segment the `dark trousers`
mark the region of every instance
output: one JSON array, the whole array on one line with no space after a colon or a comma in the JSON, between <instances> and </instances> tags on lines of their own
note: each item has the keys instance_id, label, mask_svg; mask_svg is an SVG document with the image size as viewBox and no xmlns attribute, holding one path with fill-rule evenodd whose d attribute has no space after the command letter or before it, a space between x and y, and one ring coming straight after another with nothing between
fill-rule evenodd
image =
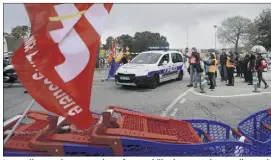
<instances>
[{"instance_id":1,"label":"dark trousers","mask_svg":"<svg viewBox=\"0 0 271 160\"><path fill-rule=\"evenodd\" d=\"M257 72L258 76L258 81L259 87L261 85L261 81L266 85L264 86L268 86L267 83L263 77L263 73L262 70L258 70Z\"/></svg>"},{"instance_id":2,"label":"dark trousers","mask_svg":"<svg viewBox=\"0 0 271 160\"><path fill-rule=\"evenodd\" d=\"M228 84L233 85L234 85L234 68L227 68Z\"/></svg>"},{"instance_id":3,"label":"dark trousers","mask_svg":"<svg viewBox=\"0 0 271 160\"><path fill-rule=\"evenodd\" d=\"M215 73L209 72L208 75L210 83L210 89L214 89L215 88L214 85L214 79Z\"/></svg>"},{"instance_id":4,"label":"dark trousers","mask_svg":"<svg viewBox=\"0 0 271 160\"><path fill-rule=\"evenodd\" d=\"M245 82L248 82L248 72L246 68L243 68L243 71Z\"/></svg>"},{"instance_id":5,"label":"dark trousers","mask_svg":"<svg viewBox=\"0 0 271 160\"><path fill-rule=\"evenodd\" d=\"M251 85L253 81L253 76L251 71L249 71L247 72L248 76L247 74L248 78L248 81Z\"/></svg>"}]
</instances>

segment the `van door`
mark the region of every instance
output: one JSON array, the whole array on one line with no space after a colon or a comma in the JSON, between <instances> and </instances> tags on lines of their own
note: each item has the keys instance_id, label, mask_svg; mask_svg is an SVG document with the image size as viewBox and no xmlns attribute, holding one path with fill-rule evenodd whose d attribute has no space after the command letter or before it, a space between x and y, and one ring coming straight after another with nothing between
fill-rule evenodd
<instances>
[{"instance_id":1,"label":"van door","mask_svg":"<svg viewBox=\"0 0 271 160\"><path fill-rule=\"evenodd\" d=\"M172 75L173 73L172 79L173 79L177 78L180 71L182 70L183 66L183 58L181 54L177 53L171 53L172 61L172 67L171 71L172 69Z\"/></svg>"},{"instance_id":2,"label":"van door","mask_svg":"<svg viewBox=\"0 0 271 160\"><path fill-rule=\"evenodd\" d=\"M172 65L169 54L165 54L161 59L159 63L158 64L159 71L160 75L159 73L160 78L160 82L166 81L167 77L170 75L169 70L171 67L171 63ZM166 62L164 65L163 62Z\"/></svg>"}]
</instances>

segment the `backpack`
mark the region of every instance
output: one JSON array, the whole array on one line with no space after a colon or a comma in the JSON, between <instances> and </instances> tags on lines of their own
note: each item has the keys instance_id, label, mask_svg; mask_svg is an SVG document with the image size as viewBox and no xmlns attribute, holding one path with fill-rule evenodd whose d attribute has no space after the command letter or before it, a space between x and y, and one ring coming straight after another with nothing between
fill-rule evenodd
<instances>
[{"instance_id":1,"label":"backpack","mask_svg":"<svg viewBox=\"0 0 271 160\"><path fill-rule=\"evenodd\" d=\"M267 68L267 64L268 64L266 60L262 60L261 63L261 68L263 69Z\"/></svg>"}]
</instances>

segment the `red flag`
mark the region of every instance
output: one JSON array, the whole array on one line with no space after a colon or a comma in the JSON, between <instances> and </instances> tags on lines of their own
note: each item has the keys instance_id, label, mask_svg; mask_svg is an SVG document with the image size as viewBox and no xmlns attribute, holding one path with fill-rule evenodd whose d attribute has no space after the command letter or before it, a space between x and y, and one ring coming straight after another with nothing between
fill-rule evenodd
<instances>
[{"instance_id":1,"label":"red flag","mask_svg":"<svg viewBox=\"0 0 271 160\"><path fill-rule=\"evenodd\" d=\"M72 123L78 126L78 128L85 129L89 127L92 123L92 115L90 111L90 101L93 77L96 60L97 51L99 46L101 32L113 4L24 4L30 19L33 36L26 40L24 44L18 51L13 59L14 66L18 73L19 78L32 96L46 109L59 115L65 116ZM30 78L35 72L38 72L42 74L40 81L36 81ZM25 59L19 63L19 58ZM31 72L27 72L29 69Z\"/></svg>"},{"instance_id":2,"label":"red flag","mask_svg":"<svg viewBox=\"0 0 271 160\"><path fill-rule=\"evenodd\" d=\"M115 55L116 50L117 40L116 39L115 39L112 44L112 51L111 51L113 58Z\"/></svg>"}]
</instances>

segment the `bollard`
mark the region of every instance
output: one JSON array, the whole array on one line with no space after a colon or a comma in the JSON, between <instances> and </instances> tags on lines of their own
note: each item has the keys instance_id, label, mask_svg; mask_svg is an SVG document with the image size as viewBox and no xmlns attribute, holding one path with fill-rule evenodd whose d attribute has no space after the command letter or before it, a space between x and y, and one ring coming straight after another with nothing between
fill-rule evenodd
<instances>
[{"instance_id":1,"label":"bollard","mask_svg":"<svg viewBox=\"0 0 271 160\"><path fill-rule=\"evenodd\" d=\"M258 85L257 72L255 72L251 75L253 75L253 83L254 91L252 91L258 93L259 92L258 89Z\"/></svg>"},{"instance_id":2,"label":"bollard","mask_svg":"<svg viewBox=\"0 0 271 160\"><path fill-rule=\"evenodd\" d=\"M200 92L203 93L207 93L205 91L205 87L207 82L205 78L206 77L204 72L202 73L200 73Z\"/></svg>"}]
</instances>

